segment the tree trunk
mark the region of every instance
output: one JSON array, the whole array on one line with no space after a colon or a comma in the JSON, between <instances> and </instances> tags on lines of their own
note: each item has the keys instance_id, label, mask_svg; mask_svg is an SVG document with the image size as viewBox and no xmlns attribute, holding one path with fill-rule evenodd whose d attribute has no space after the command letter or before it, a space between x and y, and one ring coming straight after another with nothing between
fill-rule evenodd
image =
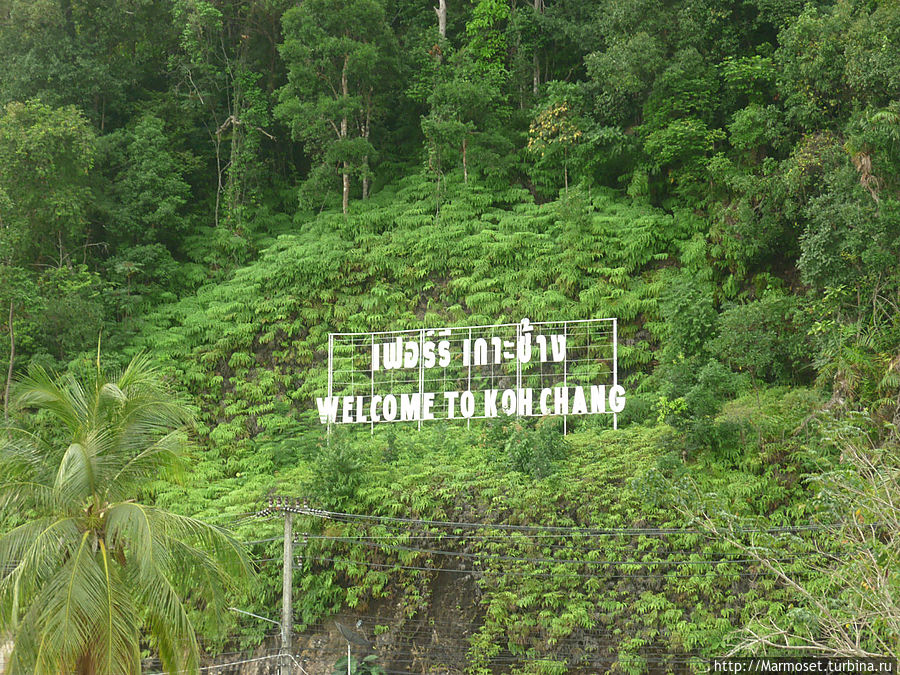
<instances>
[{"instance_id":1,"label":"tree trunk","mask_svg":"<svg viewBox=\"0 0 900 675\"><path fill-rule=\"evenodd\" d=\"M236 117L232 115L230 156L229 157L227 177L227 185L225 190L226 202L226 221L232 234L240 234L241 216L241 192L240 177L237 173L241 170L240 161L240 150L241 140L239 136L239 123ZM240 100L236 95L236 111Z\"/></svg>"},{"instance_id":2,"label":"tree trunk","mask_svg":"<svg viewBox=\"0 0 900 675\"><path fill-rule=\"evenodd\" d=\"M76 671L77 675L95 675L96 669L90 655L86 653L79 657L76 666Z\"/></svg>"},{"instance_id":3,"label":"tree trunk","mask_svg":"<svg viewBox=\"0 0 900 675\"><path fill-rule=\"evenodd\" d=\"M214 136L217 172L217 181L216 196L214 212L214 225L217 229L219 225L219 216L221 196L223 189L222 177L223 171L221 160L221 136L217 132Z\"/></svg>"},{"instance_id":4,"label":"tree trunk","mask_svg":"<svg viewBox=\"0 0 900 675\"><path fill-rule=\"evenodd\" d=\"M344 216L348 213L349 203L350 181L350 169L348 160L343 160L342 182L343 186L342 197L342 207ZM342 95L345 102L349 96L348 85L348 74L349 54L345 58L341 76ZM348 131L348 120L345 114L341 119L340 134L341 140L347 139Z\"/></svg>"},{"instance_id":5,"label":"tree trunk","mask_svg":"<svg viewBox=\"0 0 900 675\"><path fill-rule=\"evenodd\" d=\"M231 138L229 157L225 170L227 171L224 193L224 201L226 225L232 233L238 235L242 234L243 217L243 204L245 185L245 167L246 163L243 157L243 131L241 127L242 108L244 103L243 91L240 78L235 75L231 77L230 85L232 89L232 93L229 114ZM236 58L237 64L235 69L239 72L243 67L244 58L243 53L239 53Z\"/></svg>"},{"instance_id":6,"label":"tree trunk","mask_svg":"<svg viewBox=\"0 0 900 675\"><path fill-rule=\"evenodd\" d=\"M8 412L10 388L14 369L15 347L13 323L13 301L10 301L9 320L10 350L9 363L4 395L4 420L7 425L9 420Z\"/></svg>"},{"instance_id":7,"label":"tree trunk","mask_svg":"<svg viewBox=\"0 0 900 675\"><path fill-rule=\"evenodd\" d=\"M369 173L368 154L363 159L362 188L362 199L365 200L368 198L370 181ZM363 138L368 142L370 132L370 128L372 104L372 91L370 89L366 107L366 115L364 125L362 131Z\"/></svg>"},{"instance_id":8,"label":"tree trunk","mask_svg":"<svg viewBox=\"0 0 900 675\"><path fill-rule=\"evenodd\" d=\"M350 177L349 170L349 162L343 162L342 185L342 211L344 215L348 215L349 207Z\"/></svg>"},{"instance_id":9,"label":"tree trunk","mask_svg":"<svg viewBox=\"0 0 900 675\"><path fill-rule=\"evenodd\" d=\"M536 44L533 56L533 94L537 95L540 83L540 70L538 49ZM543 9L543 0L534 0L533 6L534 8L535 14L541 14Z\"/></svg>"},{"instance_id":10,"label":"tree trunk","mask_svg":"<svg viewBox=\"0 0 900 675\"><path fill-rule=\"evenodd\" d=\"M444 39L446 38L447 9L446 0L438 0L439 2L438 7L434 7L438 20L438 28L440 37Z\"/></svg>"},{"instance_id":11,"label":"tree trunk","mask_svg":"<svg viewBox=\"0 0 900 675\"><path fill-rule=\"evenodd\" d=\"M468 182L467 159L467 137L464 137L462 143L462 156L464 176L464 182L467 183Z\"/></svg>"}]
</instances>

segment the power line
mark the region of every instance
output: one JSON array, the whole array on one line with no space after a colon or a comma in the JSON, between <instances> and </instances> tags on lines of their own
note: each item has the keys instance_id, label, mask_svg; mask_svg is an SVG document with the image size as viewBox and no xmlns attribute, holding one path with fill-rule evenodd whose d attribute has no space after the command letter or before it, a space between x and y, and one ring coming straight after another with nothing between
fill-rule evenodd
<instances>
[{"instance_id":1,"label":"power line","mask_svg":"<svg viewBox=\"0 0 900 675\"><path fill-rule=\"evenodd\" d=\"M198 668L199 671L205 671L256 662L262 661L278 657L280 655L276 653L265 656L238 661L202 667ZM149 673L145 675L174 675L193 672L192 670L184 669L183 670L173 671L163 671L156 673Z\"/></svg>"},{"instance_id":2,"label":"power line","mask_svg":"<svg viewBox=\"0 0 900 675\"><path fill-rule=\"evenodd\" d=\"M565 660L574 662L571 664L605 662L610 663L627 660L619 657L618 653L600 654L588 652L564 652L562 653L549 653L545 655L517 655L488 657L485 662L490 665L517 664L547 662ZM447 660L460 661L459 652L430 652L426 650L419 652L402 652L402 656L409 656L414 658L394 658L392 654L385 654L383 661L394 665L420 662L424 659L415 657L436 657L439 661L441 656L448 657L458 657ZM645 661L649 663L688 663L700 661L709 662L709 658L698 656L672 655L674 656L656 655L627 654L625 658Z\"/></svg>"},{"instance_id":3,"label":"power line","mask_svg":"<svg viewBox=\"0 0 900 675\"><path fill-rule=\"evenodd\" d=\"M530 539L502 539L505 535L447 535L443 534L423 535L408 535L404 533L392 533L376 535L306 535L303 540L297 539L293 540L295 545L308 541L332 541L370 545L365 542L388 540L449 540L471 542L481 542L487 544L500 544L512 547L524 547L528 546L546 548L553 550L570 550L578 547L578 542L560 543L553 543L535 542ZM680 553L687 554L694 553L697 549L676 549L666 548L662 553ZM544 538L563 539L565 535L557 534L535 534L529 536L537 538ZM630 549L636 553L647 552L659 552L659 549L649 548L645 549ZM279 537L272 540L280 540Z\"/></svg>"},{"instance_id":4,"label":"power line","mask_svg":"<svg viewBox=\"0 0 900 675\"><path fill-rule=\"evenodd\" d=\"M387 555L406 553L432 557L440 556L472 560L475 567L449 568L376 562L335 557L298 555L301 560L360 568L338 570L351 578L364 574L367 570L439 572L468 574L504 586L515 576L596 579L600 581L663 579L667 582L711 580L717 584L735 584L740 578L757 578L771 572L765 569L752 571L722 570L719 565L751 565L761 563L757 558L631 560L599 560L592 557L617 552L595 548L589 550L580 539L604 536L651 537L698 535L714 542L701 547L707 555L736 556L741 552L714 552L715 541L723 541L718 533L692 528L609 528L469 522L355 514L310 508L298 499L281 497L269 500L269 507L256 513L255 517L267 519L279 516L289 519L295 514L324 519L343 524L368 523L407 529L422 528L426 531L370 532L353 536L305 535L303 543L313 540L375 549ZM497 664L568 660L581 664L610 663L633 659L648 662L671 663L696 661L700 657L693 655L668 655L655 651L648 654L620 655L612 651L617 647L608 634L584 633L574 627L542 654L534 654L535 647L525 647L531 654L515 654L510 651L486 658L484 662ZM499 569L497 563L508 563L507 568L527 564L542 566L574 565L604 568L669 568L669 572L627 573L615 574ZM426 656L459 660L459 651L388 649L383 656L389 664L416 663ZM812 523L780 527L731 529L735 533L793 534L828 530L835 526ZM487 551L463 551L404 545L416 541L428 542L451 541L482 542ZM618 555L655 556L692 552L653 548L631 549L627 548ZM394 638L412 644L420 631L437 630L432 623L408 627ZM286 521L285 542L285 583L290 587L288 570L303 567L290 564L289 545L293 543ZM506 552L539 548L545 557L494 554L494 544ZM531 538L570 539L565 545L514 538L514 534L523 534ZM708 566L691 574L676 574L676 566ZM549 553L563 548L580 558L546 557ZM816 552L781 558L769 558L770 562L789 563ZM246 542L252 544L278 542L278 536ZM279 558L258 558L256 562L267 563ZM431 529L451 529L452 533L427 531ZM476 631L489 630L483 623ZM533 634L526 643L538 638Z\"/></svg>"},{"instance_id":5,"label":"power line","mask_svg":"<svg viewBox=\"0 0 900 675\"><path fill-rule=\"evenodd\" d=\"M648 533L656 535L679 534L711 534L707 531L688 528L601 528L570 526L526 525L480 523L459 521L442 521L337 512L314 509L305 509L307 515L336 519L350 519L425 525L441 527L467 528L471 529L486 528L515 531L549 531L569 534L594 536L603 535L643 535ZM835 525L807 524L766 528L735 528L734 532L753 533L776 533L823 530Z\"/></svg>"},{"instance_id":6,"label":"power line","mask_svg":"<svg viewBox=\"0 0 900 675\"><path fill-rule=\"evenodd\" d=\"M589 662L619 660L618 648L621 642L613 638L611 632L582 629L578 634L557 638L553 646L547 649L546 654L513 654L489 657L488 663L549 661L563 658ZM420 661L422 656L437 657L459 657L460 651L441 645L418 645L413 648L411 644L415 639L415 634L442 627L460 628L465 625L467 630L454 632L454 637L467 639L468 628L484 625L471 623L461 624L457 621L438 621L428 620L423 625L411 627L404 633L409 641L382 647L376 651L382 661L393 664L413 662L400 656L417 657ZM657 647L642 653L624 655L646 661L667 663L678 662L708 661L709 659L698 654L684 653L668 654ZM383 625L395 622L397 618L358 614L347 617L357 620L358 624ZM613 652L598 653L598 649L617 649ZM447 630L441 630L445 637ZM580 648L586 642L590 643Z\"/></svg>"},{"instance_id":7,"label":"power line","mask_svg":"<svg viewBox=\"0 0 900 675\"><path fill-rule=\"evenodd\" d=\"M355 543L372 548L422 553L455 557L461 557L479 560L493 560L542 564L577 564L603 566L632 566L651 567L659 565L713 565L733 563L745 564L759 562L755 559L719 560L671 560L649 561L599 560L542 558L536 558L477 553L436 549L428 549L390 544L375 544L364 542L356 542L350 539L344 539L344 543ZM797 556L791 558L777 559L771 559L770 562L789 562L794 560Z\"/></svg>"},{"instance_id":8,"label":"power line","mask_svg":"<svg viewBox=\"0 0 900 675\"><path fill-rule=\"evenodd\" d=\"M261 634L249 632L230 633L218 639L214 637L207 637L200 635L196 635L196 642L201 646L206 643L216 642L220 640L226 643L233 640L241 638L254 638L259 637L265 639L271 638L280 634L276 631ZM192 641L186 637L172 641L178 644L187 644Z\"/></svg>"},{"instance_id":9,"label":"power line","mask_svg":"<svg viewBox=\"0 0 900 675\"><path fill-rule=\"evenodd\" d=\"M272 537L270 538L256 540L242 541L241 543L246 545L250 545L263 543L267 543L277 541L282 541L283 537Z\"/></svg>"},{"instance_id":10,"label":"power line","mask_svg":"<svg viewBox=\"0 0 900 675\"><path fill-rule=\"evenodd\" d=\"M599 654L584 649L576 651L567 649L551 651L544 655L514 654L510 652L508 656L496 655L486 659L487 664L522 664L574 660L573 664L605 662L612 663L621 661L623 656L617 653ZM400 649L390 649L379 655L381 661L394 665L422 662L422 657L458 657L450 660L459 661L459 652L448 649L430 649L426 647L415 651ZM641 654L626 654L625 657L649 663L690 663L700 661L707 661L711 659L699 655L679 654L668 655L661 653ZM269 654L252 658L200 667L199 671L209 671L268 660L279 657L278 650L271 649ZM177 675L192 672L188 670L151 672L146 675ZM407 671L385 669L386 673L402 675L416 675ZM598 646L611 648L617 646L617 642L610 642ZM296 655L288 655L301 667ZM227 652L216 656L237 654L241 652Z\"/></svg>"},{"instance_id":11,"label":"power line","mask_svg":"<svg viewBox=\"0 0 900 675\"><path fill-rule=\"evenodd\" d=\"M711 534L709 531L689 528L602 528L571 526L523 525L496 523L481 523L462 521L445 521L364 514L356 514L318 509L313 509L299 505L299 501L294 498L286 498L283 504L273 503L267 508L257 512L256 516L265 517L279 511L285 511L298 514L346 522L357 520L423 525L433 527L445 527L461 529L493 529L511 531L532 531L565 533L569 535L602 536L660 536L674 534ZM730 531L742 533L789 533L828 530L841 524L810 524L760 528L735 528Z\"/></svg>"},{"instance_id":12,"label":"power line","mask_svg":"<svg viewBox=\"0 0 900 675\"><path fill-rule=\"evenodd\" d=\"M480 628L484 626L483 622L474 622L462 623L457 620L443 620L430 617L407 617L406 621L412 623L421 621L421 626L409 626L416 631L420 631L440 627L458 628L465 627L467 631L472 628ZM350 619L354 619L361 624L372 626L373 632L375 626L384 626L396 621L396 617L389 617L367 614L345 615ZM589 629L582 629L580 634L586 637L608 637L612 635L608 629L601 632ZM557 639L561 641L570 640L569 636ZM616 640L613 644L618 645L620 640Z\"/></svg>"},{"instance_id":13,"label":"power line","mask_svg":"<svg viewBox=\"0 0 900 675\"><path fill-rule=\"evenodd\" d=\"M653 578L676 579L696 579L703 578L698 574L680 575L671 573L663 574L654 573L638 574L617 574L609 575L560 572L541 572L525 570L505 570L497 573L506 576L552 577L556 578L565 577L579 578L620 579L649 579ZM375 563L367 561L353 560L337 558L304 556L304 560L360 565L388 570L403 569L417 571L459 573L457 574L491 575L496 571L491 569L423 567L398 564ZM731 572L719 573L723 579L735 577L744 578L755 578L771 573L767 570L761 570L751 573ZM295 565L293 569L302 569L302 567Z\"/></svg>"}]
</instances>

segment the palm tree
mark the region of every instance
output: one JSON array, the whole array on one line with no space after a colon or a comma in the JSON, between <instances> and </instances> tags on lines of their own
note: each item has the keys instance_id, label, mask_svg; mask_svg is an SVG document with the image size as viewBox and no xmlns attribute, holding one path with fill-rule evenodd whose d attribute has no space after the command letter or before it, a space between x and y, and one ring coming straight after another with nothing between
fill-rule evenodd
<instances>
[{"instance_id":1,"label":"palm tree","mask_svg":"<svg viewBox=\"0 0 900 675\"><path fill-rule=\"evenodd\" d=\"M147 483L172 474L181 467L189 414L164 388L146 356L137 356L113 382L102 377L98 358L96 371L82 382L69 374L55 379L41 368L33 368L18 384L15 400L18 410L38 413L26 416L30 424L9 428L0 443L0 513L14 518L13 527L0 537L0 635L10 633L15 643L7 673L105 675L141 673L141 639L157 652L166 670L195 672L199 666L198 645L189 616L189 605L217 615L224 611L225 591L253 572L239 543L222 529L135 500L148 493Z\"/></svg>"}]
</instances>

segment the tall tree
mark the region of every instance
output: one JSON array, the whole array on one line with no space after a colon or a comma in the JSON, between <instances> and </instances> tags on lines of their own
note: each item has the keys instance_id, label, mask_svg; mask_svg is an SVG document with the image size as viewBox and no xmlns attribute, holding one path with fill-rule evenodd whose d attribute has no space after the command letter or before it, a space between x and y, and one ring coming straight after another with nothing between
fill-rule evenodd
<instances>
[{"instance_id":1,"label":"tall tree","mask_svg":"<svg viewBox=\"0 0 900 675\"><path fill-rule=\"evenodd\" d=\"M24 418L26 423L8 429L0 453L0 507L5 514L15 514L18 525L0 537L0 569L7 570L0 579L0 633L10 632L15 643L7 671L10 675L73 672L83 675L140 673L141 636L147 636L168 671L198 668L198 645L189 616L187 596L205 603L203 610L217 616L224 610L224 588L239 577L252 574L240 544L219 528L135 500L146 493L147 483L180 467L188 413L159 385L159 377L145 356L138 356L113 380L102 376L99 368L82 382L69 375L54 380L44 370L34 367L18 386L15 401L17 411L40 411L42 416Z\"/></svg>"},{"instance_id":2,"label":"tall tree","mask_svg":"<svg viewBox=\"0 0 900 675\"><path fill-rule=\"evenodd\" d=\"M434 9L436 13L438 21L438 31L439 35L442 39L446 39L447 19L447 7L446 0L438 0L438 5Z\"/></svg>"},{"instance_id":3,"label":"tall tree","mask_svg":"<svg viewBox=\"0 0 900 675\"><path fill-rule=\"evenodd\" d=\"M10 264L55 262L59 266L68 263L74 247L86 243L86 215L89 198L87 175L92 165L95 148L95 133L81 113L73 106L53 108L35 99L24 103L12 102L0 111L0 227L4 233L0 251L3 261Z\"/></svg>"},{"instance_id":4,"label":"tall tree","mask_svg":"<svg viewBox=\"0 0 900 675\"><path fill-rule=\"evenodd\" d=\"M232 259L241 259L248 247L248 232L252 219L250 206L258 195L257 189L263 174L259 148L265 137L273 141L274 137L269 131L271 82L265 82L264 71L274 76L278 71L276 60L277 20L284 0L175 0L172 5L172 21L181 28L179 52L169 61L178 80L178 90L188 94L184 100L187 109L200 117L196 123L204 128L214 155L214 248Z\"/></svg>"},{"instance_id":5,"label":"tall tree","mask_svg":"<svg viewBox=\"0 0 900 675\"><path fill-rule=\"evenodd\" d=\"M161 85L166 60L171 50L172 27L163 21L170 2L135 2L131 0L4 0L0 5L0 60L4 65L4 75L0 82L0 103L37 98L53 106L76 104L101 132L120 127L131 113L135 99L144 98L147 91Z\"/></svg>"},{"instance_id":6,"label":"tall tree","mask_svg":"<svg viewBox=\"0 0 900 675\"><path fill-rule=\"evenodd\" d=\"M281 90L276 113L290 125L294 139L303 141L308 152L320 160L321 166L314 172L312 185L317 185L336 168L341 177L343 213L348 213L352 174L362 178L364 196L368 193L369 161L375 151L371 141L372 124L378 111L378 95L384 86L396 48L393 34L386 20L383 6L376 0L308 0L301 5L286 12L283 19L285 39L280 51L288 69L288 82Z\"/></svg>"},{"instance_id":7,"label":"tall tree","mask_svg":"<svg viewBox=\"0 0 900 675\"><path fill-rule=\"evenodd\" d=\"M438 186L446 167L454 165L453 160L458 157L462 168L464 182L468 183L473 168L472 151L481 156L480 168L502 164L493 148L505 145L509 113L505 92L509 74L506 65L507 45L505 31L509 8L495 0L481 0L473 10L471 19L465 25L465 43L454 52L444 40L431 49L431 61L421 71L429 76L430 82L423 78L407 91L410 98L428 104L429 114L422 117L421 127L427 143L429 169L437 176Z\"/></svg>"},{"instance_id":8,"label":"tall tree","mask_svg":"<svg viewBox=\"0 0 900 675\"><path fill-rule=\"evenodd\" d=\"M145 244L161 241L176 247L178 236L184 234L187 228L182 212L190 197L191 188L184 177L189 160L173 150L162 119L152 114L145 114L138 119L133 129L128 130L124 147L120 150L124 166L119 174L115 190L120 206L115 210L116 224L107 228L111 236L126 244Z\"/></svg>"}]
</instances>

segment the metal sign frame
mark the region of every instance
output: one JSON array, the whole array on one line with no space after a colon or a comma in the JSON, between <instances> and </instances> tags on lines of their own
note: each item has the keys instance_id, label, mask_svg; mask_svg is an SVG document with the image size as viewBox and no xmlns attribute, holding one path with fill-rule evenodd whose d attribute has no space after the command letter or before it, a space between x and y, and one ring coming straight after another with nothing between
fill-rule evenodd
<instances>
[{"instance_id":1,"label":"metal sign frame","mask_svg":"<svg viewBox=\"0 0 900 675\"><path fill-rule=\"evenodd\" d=\"M495 387L489 391L512 388L520 397L530 383L563 387L599 384L619 389L617 359L617 318L532 322L526 319L516 323L386 331L329 333L327 401L352 396L361 401L368 398L373 405L380 392L389 391L391 396L405 389L421 398L426 395L458 396L473 392L473 383L479 387L476 391L485 391L485 384ZM447 365L438 366L435 359L430 367L426 367L425 349L444 342L456 347ZM477 341L488 341L494 349L492 363L476 362L472 355L472 345L485 347ZM400 354L401 365L390 368L379 362L379 352L388 352L397 341L393 356ZM407 369L403 365L403 345L416 355L417 364ZM412 420L364 420L374 433L375 424L408 422ZM498 417L485 412L466 416L467 426L474 420ZM571 413L567 403L563 417L565 430L569 414L599 414L595 412ZM521 415L518 402L515 416L543 416L539 411ZM617 429L617 411L605 411L600 414L613 414L613 427ZM347 423L328 417L327 424L329 435L333 423ZM562 344L563 358L555 360L558 343ZM549 358L548 337L553 339L553 359ZM541 358L532 360L539 339ZM457 420L463 418L453 416L429 418L439 420ZM416 421L420 430L423 420L421 414Z\"/></svg>"}]
</instances>

